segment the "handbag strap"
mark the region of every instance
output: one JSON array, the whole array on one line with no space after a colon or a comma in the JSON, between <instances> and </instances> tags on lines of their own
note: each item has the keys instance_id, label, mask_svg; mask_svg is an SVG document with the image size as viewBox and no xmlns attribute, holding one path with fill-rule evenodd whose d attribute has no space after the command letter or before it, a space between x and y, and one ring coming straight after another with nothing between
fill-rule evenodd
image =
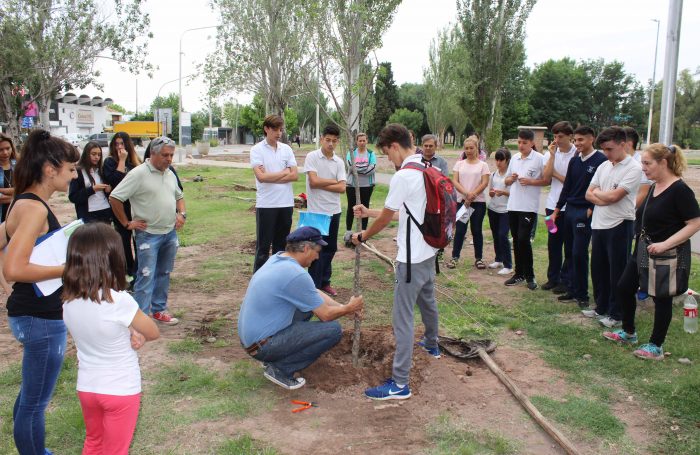
<instances>
[{"instance_id":1,"label":"handbag strap","mask_svg":"<svg viewBox=\"0 0 700 455\"><path fill-rule=\"evenodd\" d=\"M653 184L652 184L645 199L642 215L640 236L641 235L642 236L646 235L645 230L645 216L647 205L651 196L653 193L655 187L655 183Z\"/></svg>"}]
</instances>

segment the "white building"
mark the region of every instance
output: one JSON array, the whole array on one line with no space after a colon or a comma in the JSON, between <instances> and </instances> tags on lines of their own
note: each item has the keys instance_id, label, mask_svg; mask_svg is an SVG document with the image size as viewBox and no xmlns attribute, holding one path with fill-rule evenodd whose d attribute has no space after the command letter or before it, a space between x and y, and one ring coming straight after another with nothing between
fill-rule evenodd
<instances>
[{"instance_id":1,"label":"white building","mask_svg":"<svg viewBox=\"0 0 700 455\"><path fill-rule=\"evenodd\" d=\"M106 126L111 126L113 121L112 112L106 108L113 103L111 98L90 97L86 95L77 96L72 93L66 93L59 96L51 103L49 113L51 132L58 134L75 133L86 135L104 132Z\"/></svg>"}]
</instances>

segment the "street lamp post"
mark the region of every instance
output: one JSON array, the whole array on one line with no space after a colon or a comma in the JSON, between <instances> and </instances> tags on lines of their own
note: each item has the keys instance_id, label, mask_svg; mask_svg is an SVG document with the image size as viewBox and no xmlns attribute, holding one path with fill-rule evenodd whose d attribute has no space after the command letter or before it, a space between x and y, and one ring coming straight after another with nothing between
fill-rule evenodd
<instances>
[{"instance_id":1,"label":"street lamp post","mask_svg":"<svg viewBox=\"0 0 700 455\"><path fill-rule=\"evenodd\" d=\"M178 134L179 145L182 146L182 127L181 123L182 119L182 54L182 43L184 36L187 32L198 30L216 28L219 26L217 25L211 26L199 27L188 29L182 32L179 42L179 75L178 79L179 83L179 97L178 116L178 120L179 136Z\"/></svg>"},{"instance_id":2,"label":"street lamp post","mask_svg":"<svg viewBox=\"0 0 700 455\"><path fill-rule=\"evenodd\" d=\"M650 19L655 22L656 22L657 26L654 63L653 71L650 94L648 124L646 140L648 146L651 142L651 134L653 115L653 108L655 85L655 74L657 65L658 45L660 22L658 19Z\"/></svg>"}]
</instances>

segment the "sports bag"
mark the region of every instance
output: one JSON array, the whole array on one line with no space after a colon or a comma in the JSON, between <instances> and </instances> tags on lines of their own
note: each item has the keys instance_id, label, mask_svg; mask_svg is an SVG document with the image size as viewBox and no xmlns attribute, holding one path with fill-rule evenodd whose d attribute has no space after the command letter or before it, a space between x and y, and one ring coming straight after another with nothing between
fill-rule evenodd
<instances>
[{"instance_id":1,"label":"sports bag","mask_svg":"<svg viewBox=\"0 0 700 455\"><path fill-rule=\"evenodd\" d=\"M440 249L445 248L451 241L454 235L457 209L457 195L452 181L438 170L427 163L424 165L417 162L409 162L401 169L414 169L422 172L424 177L424 183L426 194L426 206L424 214L423 223L419 223L404 203L405 208L409 218L418 228L422 234L424 239L430 246ZM407 224L407 233L406 237L407 247L407 278L406 282L410 282L411 276L410 268L411 260L410 234L411 224L410 220Z\"/></svg>"}]
</instances>

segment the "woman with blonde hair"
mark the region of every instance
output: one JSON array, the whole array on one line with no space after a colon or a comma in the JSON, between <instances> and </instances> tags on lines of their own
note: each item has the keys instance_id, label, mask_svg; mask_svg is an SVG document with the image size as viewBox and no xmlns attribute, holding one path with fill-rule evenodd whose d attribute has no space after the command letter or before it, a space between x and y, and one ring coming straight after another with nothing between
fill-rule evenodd
<instances>
[{"instance_id":1,"label":"woman with blonde hair","mask_svg":"<svg viewBox=\"0 0 700 455\"><path fill-rule=\"evenodd\" d=\"M464 215L465 220L457 220L451 260L446 263L447 268L455 268L458 262L469 223L471 222L471 231L474 241L475 265L477 269L485 269L486 265L482 259L483 253L483 239L482 226L484 217L486 213L486 199L484 193L489 183L490 170L487 164L479 159L478 141L472 136L464 140L464 151L466 158L457 162L453 169L453 181L459 197L466 206L473 210L470 216Z\"/></svg>"},{"instance_id":2,"label":"woman with blonde hair","mask_svg":"<svg viewBox=\"0 0 700 455\"><path fill-rule=\"evenodd\" d=\"M622 309L622 329L602 333L605 338L619 343L632 344L637 343L637 335L635 325L636 301L636 293L639 287L639 275L636 258L640 248L646 247L649 254L661 254L670 249L690 242L690 238L700 229L700 210L694 193L681 178L688 163L679 147L655 143L646 148L642 156L642 169L648 179L655 182L651 187L645 201L637 210L636 216L637 220L635 250L617 285L617 297ZM654 323L649 343L643 345L633 352L635 356L645 359L664 360L664 351L662 345L665 340L672 317L672 297L653 297L655 305ZM642 236L646 237L646 242L639 242Z\"/></svg>"}]
</instances>

